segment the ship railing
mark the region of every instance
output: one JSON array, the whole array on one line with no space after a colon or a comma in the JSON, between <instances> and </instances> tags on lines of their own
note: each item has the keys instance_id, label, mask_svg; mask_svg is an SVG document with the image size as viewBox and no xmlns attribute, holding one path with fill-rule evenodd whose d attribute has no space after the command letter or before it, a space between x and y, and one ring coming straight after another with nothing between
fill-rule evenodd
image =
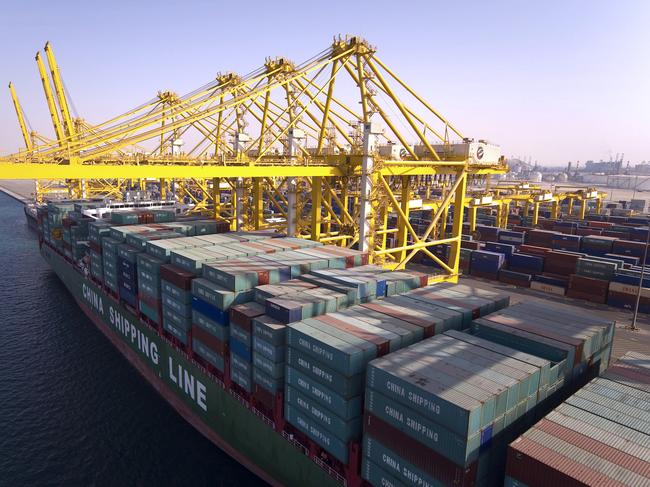
<instances>
[{"instance_id":1,"label":"ship railing","mask_svg":"<svg viewBox=\"0 0 650 487\"><path fill-rule=\"evenodd\" d=\"M343 485L347 487L347 480L335 470L333 469L321 459L319 457L311 456L308 448L304 445L291 434L286 432L287 431L282 431L281 434L285 439L287 441L293 445L293 446L302 451L303 454L307 456L317 465L337 481Z\"/></svg>"},{"instance_id":2,"label":"ship railing","mask_svg":"<svg viewBox=\"0 0 650 487\"><path fill-rule=\"evenodd\" d=\"M231 395L240 402L248 408L250 409L250 406L247 400L242 396L238 393L232 390L230 390Z\"/></svg>"},{"instance_id":3,"label":"ship railing","mask_svg":"<svg viewBox=\"0 0 650 487\"><path fill-rule=\"evenodd\" d=\"M312 460L321 468L326 471L329 475L333 477L339 482L345 486L347 485L346 479L336 471L328 465L321 459L317 457L313 457Z\"/></svg>"},{"instance_id":4,"label":"ship railing","mask_svg":"<svg viewBox=\"0 0 650 487\"><path fill-rule=\"evenodd\" d=\"M206 368L192 357L189 356L189 354L185 354L188 360L199 369L213 381L220 385L224 389L226 389L225 383L221 379Z\"/></svg>"},{"instance_id":5,"label":"ship railing","mask_svg":"<svg viewBox=\"0 0 650 487\"><path fill-rule=\"evenodd\" d=\"M305 446L292 435L283 430L281 433L284 438L295 447L302 451L305 455L309 456L309 451L307 447Z\"/></svg>"},{"instance_id":6,"label":"ship railing","mask_svg":"<svg viewBox=\"0 0 650 487\"><path fill-rule=\"evenodd\" d=\"M275 430L275 425L273 421L272 421L259 410L256 407L252 406L254 407L250 407L251 411L270 427Z\"/></svg>"}]
</instances>

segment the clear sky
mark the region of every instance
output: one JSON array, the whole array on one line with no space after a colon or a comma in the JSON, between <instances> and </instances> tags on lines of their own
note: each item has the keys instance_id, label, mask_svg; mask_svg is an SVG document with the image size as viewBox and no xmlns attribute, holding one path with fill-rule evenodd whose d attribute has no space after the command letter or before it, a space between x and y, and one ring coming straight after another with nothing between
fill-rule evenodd
<instances>
[{"instance_id":1,"label":"clear sky","mask_svg":"<svg viewBox=\"0 0 650 487\"><path fill-rule=\"evenodd\" d=\"M358 34L377 46L379 57L467 135L499 143L507 156L524 156L545 165L565 164L568 160L606 159L621 151L631 163L650 159L650 0L597 1L484 1L480 2L422 1L241 1L185 1L114 0L109 2L5 0L0 3L0 81L5 92L0 95L0 154L16 151L22 141L6 83L13 81L32 128L48 136L53 134L33 54L51 40L65 83L80 116L95 124L152 98L159 89L170 89L182 94L204 84L222 70L246 73L260 66L266 56L282 55L300 62L327 47L335 34Z\"/></svg>"}]
</instances>

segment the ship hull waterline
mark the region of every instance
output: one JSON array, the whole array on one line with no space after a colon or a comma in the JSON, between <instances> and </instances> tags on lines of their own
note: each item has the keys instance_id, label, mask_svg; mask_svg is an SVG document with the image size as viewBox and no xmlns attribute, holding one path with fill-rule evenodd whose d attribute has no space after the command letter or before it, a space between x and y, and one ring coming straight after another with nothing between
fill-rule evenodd
<instances>
[{"instance_id":1,"label":"ship hull waterline","mask_svg":"<svg viewBox=\"0 0 650 487\"><path fill-rule=\"evenodd\" d=\"M41 246L41 255L47 261L83 311L95 325L153 387L186 421L217 446L245 467L271 485L324 485L341 486L339 482L308 458L305 454L239 401L219 384L212 379L210 375L167 341L160 337L156 331L143 323L132 313L105 292L91 280L87 279L59 254L45 244Z\"/></svg>"}]
</instances>

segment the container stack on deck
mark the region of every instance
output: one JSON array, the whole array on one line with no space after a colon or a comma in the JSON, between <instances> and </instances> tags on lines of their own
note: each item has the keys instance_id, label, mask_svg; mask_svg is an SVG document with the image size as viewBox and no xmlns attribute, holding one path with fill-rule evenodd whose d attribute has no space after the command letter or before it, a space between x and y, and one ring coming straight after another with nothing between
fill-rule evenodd
<instances>
[{"instance_id":1,"label":"container stack on deck","mask_svg":"<svg viewBox=\"0 0 650 487\"><path fill-rule=\"evenodd\" d=\"M287 358L285 402L285 416L288 422L343 464L348 464L350 453L361 438L365 377L368 363L377 357L392 357L397 350L448 330L459 330L475 316L491 312L508 304L508 298L485 292L491 299L472 296L474 290L461 286L436 285L419 288L412 278L405 276L405 280L394 288L402 290L404 285L414 290L399 295L371 301L334 313L290 324L287 329ZM398 280L397 273L388 273L389 278ZM381 273L375 279L383 279ZM368 395L364 398L368 406Z\"/></svg>"},{"instance_id":2,"label":"container stack on deck","mask_svg":"<svg viewBox=\"0 0 650 487\"><path fill-rule=\"evenodd\" d=\"M628 352L599 378L595 379L564 402L512 443L508 449L505 486L544 487L551 485L615 485L637 486L650 485L650 419L647 414L650 409L650 356L632 352Z\"/></svg>"},{"instance_id":3,"label":"container stack on deck","mask_svg":"<svg viewBox=\"0 0 650 487\"><path fill-rule=\"evenodd\" d=\"M474 320L469 333L451 330L369 363L366 385L362 476L375 485L499 485L503 478L506 445L554 405L607 365L613 334L613 324L582 314L528 304L518 304Z\"/></svg>"}]
</instances>

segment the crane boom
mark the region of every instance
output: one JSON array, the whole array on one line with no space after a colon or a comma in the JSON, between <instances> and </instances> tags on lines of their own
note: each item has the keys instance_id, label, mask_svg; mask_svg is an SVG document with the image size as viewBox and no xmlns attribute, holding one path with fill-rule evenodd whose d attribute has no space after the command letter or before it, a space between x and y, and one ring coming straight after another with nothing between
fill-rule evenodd
<instances>
[{"instance_id":1,"label":"crane boom","mask_svg":"<svg viewBox=\"0 0 650 487\"><path fill-rule=\"evenodd\" d=\"M70 140L74 140L75 131L64 90L62 81L56 60L50 43L47 42L44 48L51 73L53 83L64 126L65 134Z\"/></svg>"},{"instance_id":2,"label":"crane boom","mask_svg":"<svg viewBox=\"0 0 650 487\"><path fill-rule=\"evenodd\" d=\"M23 138L26 146L27 150L31 152L33 150L32 141L28 130L25 121L23 112L20 104L14 87L12 82L9 83L9 88L14 106Z\"/></svg>"},{"instance_id":3,"label":"crane boom","mask_svg":"<svg viewBox=\"0 0 650 487\"><path fill-rule=\"evenodd\" d=\"M35 59L36 60L44 91L48 107L55 131L56 136L60 147L63 147L65 138L57 110L49 80L40 52L37 52Z\"/></svg>"}]
</instances>

